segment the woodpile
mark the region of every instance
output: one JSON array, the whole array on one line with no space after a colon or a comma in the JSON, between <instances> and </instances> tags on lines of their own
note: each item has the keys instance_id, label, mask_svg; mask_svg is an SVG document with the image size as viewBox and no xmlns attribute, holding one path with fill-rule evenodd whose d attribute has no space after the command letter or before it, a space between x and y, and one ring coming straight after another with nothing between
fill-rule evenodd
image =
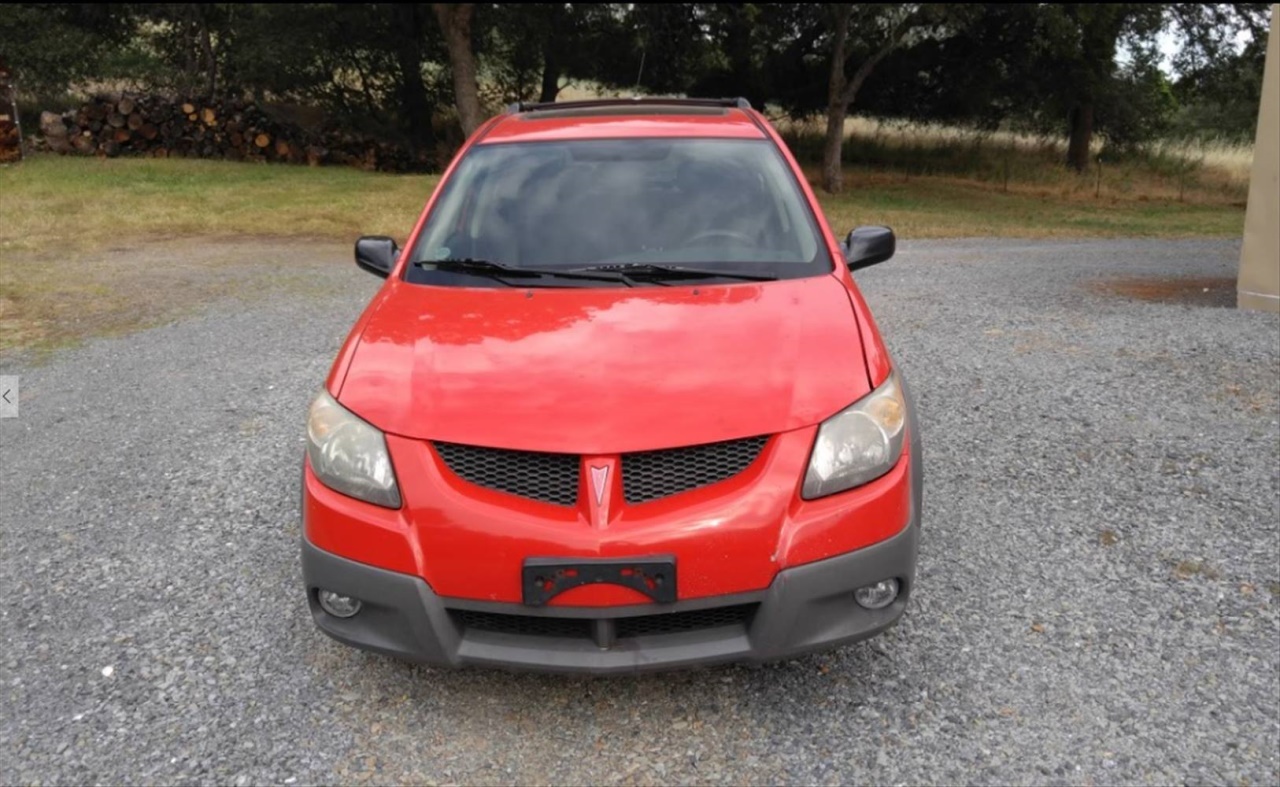
<instances>
[{"instance_id":1,"label":"woodpile","mask_svg":"<svg viewBox=\"0 0 1280 787\"><path fill-rule=\"evenodd\" d=\"M254 103L234 98L214 99L180 98L176 100L155 96L125 94L118 96L101 96L66 114L42 112L40 124L44 147L55 153L114 157L122 155L219 159L239 161L353 165L366 169L386 171L424 171L433 163L424 155L415 156L403 147L333 128L311 130L274 118Z\"/></svg>"},{"instance_id":2,"label":"woodpile","mask_svg":"<svg viewBox=\"0 0 1280 787\"><path fill-rule=\"evenodd\" d=\"M11 82L11 74L4 60L0 56L0 164L10 163L21 159L22 155L21 134L18 120L16 104L13 97L15 92Z\"/></svg>"}]
</instances>

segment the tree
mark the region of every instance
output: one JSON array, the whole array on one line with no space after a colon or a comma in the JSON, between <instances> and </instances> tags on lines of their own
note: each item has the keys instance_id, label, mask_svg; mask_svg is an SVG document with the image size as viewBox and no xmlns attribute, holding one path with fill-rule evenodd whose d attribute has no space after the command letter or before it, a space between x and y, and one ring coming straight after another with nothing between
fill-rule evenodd
<instances>
[{"instance_id":1,"label":"tree","mask_svg":"<svg viewBox=\"0 0 1280 787\"><path fill-rule=\"evenodd\" d=\"M630 41L619 47L622 12L606 4L520 3L492 5L484 16L485 70L506 101L536 100L542 102L554 102L567 81L578 78L602 82L601 65L617 58L618 49L628 50Z\"/></svg>"},{"instance_id":2,"label":"tree","mask_svg":"<svg viewBox=\"0 0 1280 787\"><path fill-rule=\"evenodd\" d=\"M432 104L423 81L422 72L424 64L427 59L424 43L427 39L424 31L427 25L426 14L419 4L391 4L392 24L389 39L393 44L398 75L398 85L397 90L404 119L403 125L409 133L411 146L416 150L423 150L435 140L431 120Z\"/></svg>"},{"instance_id":3,"label":"tree","mask_svg":"<svg viewBox=\"0 0 1280 787\"><path fill-rule=\"evenodd\" d=\"M823 153L822 181L824 189L831 193L839 193L843 187L842 158L845 120L862 87L876 67L897 48L930 35L938 20L934 13L923 7L908 5L885 6L872 5L834 4L828 7L831 29L828 88L826 113L827 125ZM856 61L857 66L850 75L848 70Z\"/></svg>"},{"instance_id":4,"label":"tree","mask_svg":"<svg viewBox=\"0 0 1280 787\"><path fill-rule=\"evenodd\" d=\"M1080 172L1089 167L1091 145L1097 118L1097 105L1114 85L1117 48L1123 34L1128 33L1135 40L1139 31L1150 34L1159 29L1160 6L1149 4L1066 4L1046 9L1045 39L1048 45L1044 73L1060 81L1068 122L1067 164Z\"/></svg>"},{"instance_id":5,"label":"tree","mask_svg":"<svg viewBox=\"0 0 1280 787\"><path fill-rule=\"evenodd\" d=\"M455 97L455 102L463 132L468 136L480 126L481 118L476 64L472 40L472 20L475 4L432 4L447 47Z\"/></svg>"},{"instance_id":6,"label":"tree","mask_svg":"<svg viewBox=\"0 0 1280 787\"><path fill-rule=\"evenodd\" d=\"M1180 105L1174 120L1175 132L1186 137L1225 137L1251 142L1255 134L1265 60L1270 9L1265 3L1235 3L1213 5L1177 4L1172 10L1175 26L1186 39L1174 59L1174 68L1179 75L1172 89ZM1240 51L1236 51L1237 38L1242 32L1247 34L1247 41Z\"/></svg>"},{"instance_id":7,"label":"tree","mask_svg":"<svg viewBox=\"0 0 1280 787\"><path fill-rule=\"evenodd\" d=\"M0 46L13 70L15 82L25 95L46 99L63 94L71 83L102 75L103 65L110 51L127 37L130 31L127 17L116 6L89 4L13 4L0 4Z\"/></svg>"}]
</instances>

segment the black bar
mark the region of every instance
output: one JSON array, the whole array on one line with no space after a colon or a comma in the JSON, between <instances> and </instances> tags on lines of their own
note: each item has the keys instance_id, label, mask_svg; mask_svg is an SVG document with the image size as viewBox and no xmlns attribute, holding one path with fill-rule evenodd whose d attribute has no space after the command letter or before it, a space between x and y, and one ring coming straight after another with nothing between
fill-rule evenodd
<instances>
[{"instance_id":1,"label":"black bar","mask_svg":"<svg viewBox=\"0 0 1280 787\"><path fill-rule=\"evenodd\" d=\"M623 106L671 106L736 108L746 110L752 108L748 100L742 97L713 99L709 98L649 97L640 97L628 98L613 98L590 99L560 102L517 102L508 106L507 114L553 110Z\"/></svg>"}]
</instances>

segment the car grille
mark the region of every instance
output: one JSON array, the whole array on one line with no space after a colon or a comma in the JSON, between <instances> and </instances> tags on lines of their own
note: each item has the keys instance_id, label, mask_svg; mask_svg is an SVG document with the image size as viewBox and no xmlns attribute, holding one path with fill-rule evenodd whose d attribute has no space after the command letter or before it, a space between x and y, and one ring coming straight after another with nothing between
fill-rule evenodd
<instances>
[{"instance_id":1,"label":"car grille","mask_svg":"<svg viewBox=\"0 0 1280 787\"><path fill-rule=\"evenodd\" d=\"M579 483L579 457L575 455L500 449L436 442L434 447L450 470L465 480L477 485L540 501L566 506L576 504Z\"/></svg>"},{"instance_id":2,"label":"car grille","mask_svg":"<svg viewBox=\"0 0 1280 787\"><path fill-rule=\"evenodd\" d=\"M733 626L748 626L759 604L741 604L731 606L689 611L628 617L615 619L617 639L663 635ZM470 610L451 610L455 622L466 631L482 631L516 635L560 638L591 639L593 619L583 618L566 618L483 612Z\"/></svg>"},{"instance_id":3,"label":"car grille","mask_svg":"<svg viewBox=\"0 0 1280 787\"><path fill-rule=\"evenodd\" d=\"M759 604L743 604L739 605L673 613L649 615L616 619L617 635L620 639L667 634L723 627L733 625L748 625Z\"/></svg>"},{"instance_id":4,"label":"car grille","mask_svg":"<svg viewBox=\"0 0 1280 787\"><path fill-rule=\"evenodd\" d=\"M568 638L590 638L592 633L592 620L583 618L560 618L483 612L468 610L452 610L455 621L465 629L517 635Z\"/></svg>"},{"instance_id":5,"label":"car grille","mask_svg":"<svg viewBox=\"0 0 1280 787\"><path fill-rule=\"evenodd\" d=\"M474 484L531 499L566 506L575 505L580 481L580 459L579 455L511 450L436 442L435 449L449 469L458 476ZM761 436L702 445L622 454L621 471L625 499L630 503L644 503L719 482L743 472L759 455L769 438Z\"/></svg>"},{"instance_id":6,"label":"car grille","mask_svg":"<svg viewBox=\"0 0 1280 787\"><path fill-rule=\"evenodd\" d=\"M625 497L628 503L643 503L715 483L736 475L744 470L757 458L768 439L762 436L689 447L623 454L621 470Z\"/></svg>"}]
</instances>

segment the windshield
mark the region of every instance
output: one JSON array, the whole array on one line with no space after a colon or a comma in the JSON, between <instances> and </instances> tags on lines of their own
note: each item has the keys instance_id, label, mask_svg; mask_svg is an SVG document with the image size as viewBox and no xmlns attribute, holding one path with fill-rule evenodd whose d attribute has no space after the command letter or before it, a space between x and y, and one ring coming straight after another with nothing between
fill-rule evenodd
<instances>
[{"instance_id":1,"label":"windshield","mask_svg":"<svg viewBox=\"0 0 1280 787\"><path fill-rule=\"evenodd\" d=\"M409 266L410 280L431 281L431 261L480 260L514 268L577 268L619 265L685 266L790 279L831 271L810 211L788 166L773 145L763 140L682 139L618 139L481 145L472 149L449 178L412 253L411 261L428 267Z\"/></svg>"}]
</instances>

